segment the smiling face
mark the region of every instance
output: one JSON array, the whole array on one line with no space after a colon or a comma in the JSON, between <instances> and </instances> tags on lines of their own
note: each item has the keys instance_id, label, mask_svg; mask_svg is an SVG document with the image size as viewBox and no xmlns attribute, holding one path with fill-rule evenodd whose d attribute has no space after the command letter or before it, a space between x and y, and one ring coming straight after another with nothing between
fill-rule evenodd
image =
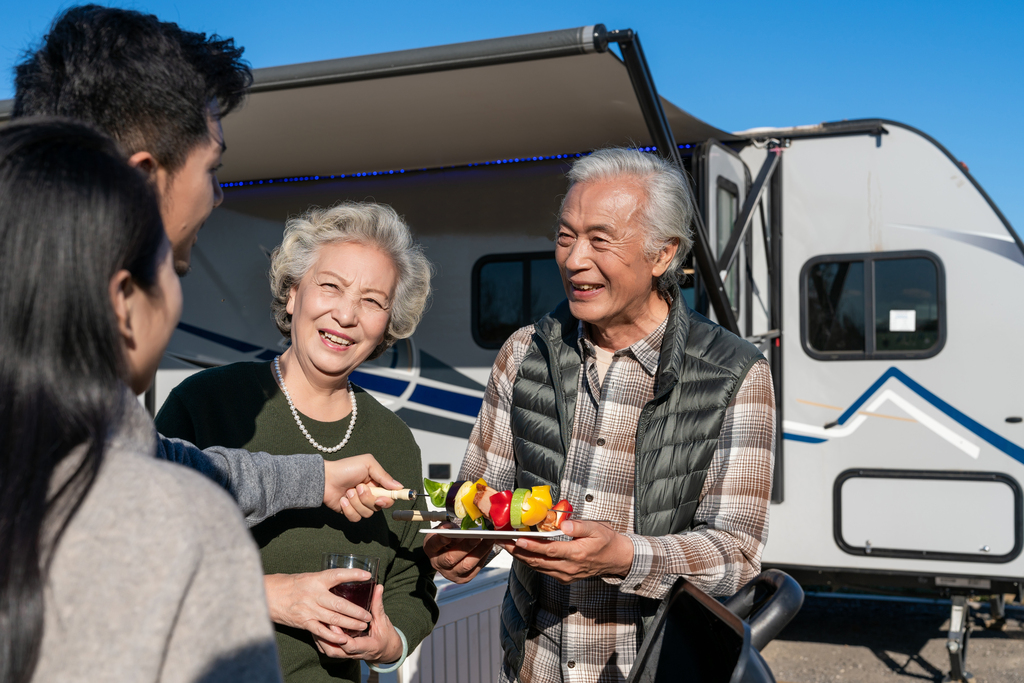
<instances>
[{"instance_id":1,"label":"smiling face","mask_svg":"<svg viewBox=\"0 0 1024 683\"><path fill-rule=\"evenodd\" d=\"M641 224L643 189L637 181L626 178L578 183L571 188L565 199L558 229L555 254L573 316L589 324L592 340L603 348L614 351L624 348L644 337L657 327L667 314L668 305L657 293L656 278L664 273L676 251L674 244L665 248L652 260L644 254L645 227Z\"/></svg>"},{"instance_id":2,"label":"smiling face","mask_svg":"<svg viewBox=\"0 0 1024 683\"><path fill-rule=\"evenodd\" d=\"M304 374L311 383L343 384L351 371L360 365L382 341L388 326L391 306L398 280L397 269L389 256L375 246L354 242L326 244L321 247L316 261L299 283L290 290L286 309L291 318L292 349Z\"/></svg>"}]
</instances>

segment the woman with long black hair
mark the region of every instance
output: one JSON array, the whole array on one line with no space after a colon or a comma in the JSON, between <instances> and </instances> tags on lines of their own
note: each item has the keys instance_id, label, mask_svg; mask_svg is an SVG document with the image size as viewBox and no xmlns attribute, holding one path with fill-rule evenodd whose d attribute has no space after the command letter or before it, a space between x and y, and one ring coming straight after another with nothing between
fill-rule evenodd
<instances>
[{"instance_id":1,"label":"woman with long black hair","mask_svg":"<svg viewBox=\"0 0 1024 683\"><path fill-rule=\"evenodd\" d=\"M80 124L56 119L14 124L0 131L0 683L35 681L280 681L258 554L231 499L211 482L184 468L154 459L155 429L135 397L148 387L181 311L181 292L154 194L144 179L121 159L112 141Z\"/></svg>"}]
</instances>

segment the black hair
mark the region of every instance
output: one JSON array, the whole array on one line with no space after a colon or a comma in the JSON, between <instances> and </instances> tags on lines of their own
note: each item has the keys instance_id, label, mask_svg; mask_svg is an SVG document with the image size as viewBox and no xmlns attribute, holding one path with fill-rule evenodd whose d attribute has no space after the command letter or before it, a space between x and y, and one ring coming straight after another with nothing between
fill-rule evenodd
<instances>
[{"instance_id":1,"label":"black hair","mask_svg":"<svg viewBox=\"0 0 1024 683\"><path fill-rule=\"evenodd\" d=\"M243 48L235 46L233 39L182 30L177 24L160 21L156 16L129 10L88 5L68 9L57 17L37 50L25 52L24 60L16 66L14 116L64 116L89 122L116 140L125 156L147 150L171 173L178 170L194 147L209 138L208 115L210 102L217 101L217 116L224 116L240 104L253 80L249 66L242 58Z\"/></svg>"},{"instance_id":2,"label":"black hair","mask_svg":"<svg viewBox=\"0 0 1024 683\"><path fill-rule=\"evenodd\" d=\"M43 586L55 545L95 479L110 430L118 424L126 399L127 366L109 293L110 279L123 268L147 292L156 286L160 264L169 249L154 192L143 176L125 162L113 141L87 126L73 121L49 119L14 123L0 131L0 683L29 681L38 659L43 630ZM57 487L48 498L51 481Z\"/></svg>"}]
</instances>

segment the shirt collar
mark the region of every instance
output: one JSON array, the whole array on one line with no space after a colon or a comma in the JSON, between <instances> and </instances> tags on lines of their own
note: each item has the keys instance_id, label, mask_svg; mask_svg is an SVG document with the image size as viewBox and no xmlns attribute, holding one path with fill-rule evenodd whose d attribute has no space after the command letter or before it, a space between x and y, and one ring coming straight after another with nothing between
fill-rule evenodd
<instances>
[{"instance_id":1,"label":"shirt collar","mask_svg":"<svg viewBox=\"0 0 1024 683\"><path fill-rule=\"evenodd\" d=\"M663 321L647 336L624 349L617 351L615 355L630 355L639 363L646 373L652 376L656 375L660 360L661 349L668 320L668 315ZM587 335L587 326L581 320L578 324L578 346L583 357L595 357L594 345Z\"/></svg>"}]
</instances>

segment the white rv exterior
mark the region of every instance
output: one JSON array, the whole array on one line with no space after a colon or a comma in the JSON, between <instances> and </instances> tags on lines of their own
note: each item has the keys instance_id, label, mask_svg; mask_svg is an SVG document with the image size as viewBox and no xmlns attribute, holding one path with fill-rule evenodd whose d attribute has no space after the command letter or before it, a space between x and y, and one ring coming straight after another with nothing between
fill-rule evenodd
<instances>
[{"instance_id":1,"label":"white rv exterior","mask_svg":"<svg viewBox=\"0 0 1024 683\"><path fill-rule=\"evenodd\" d=\"M781 566L810 581L813 569L864 586L902 580L900 586L1019 590L1023 574L1021 485L1024 480L1023 365L1013 359L1013 344L1024 332L1024 318L1016 314L1015 293L1024 287L1024 251L1017 236L965 170L931 138L901 124L883 122L884 135L798 136L801 129L756 131L757 136L791 139L782 159L783 293L782 376L783 416L782 501L772 505L770 538L764 554L765 566ZM808 347L808 271L815 264L852 256L875 263L903 264L923 258L938 266L938 340L922 357L831 358ZM875 311L876 327L912 326L913 308ZM752 169L760 166L766 152L748 145L739 154Z\"/></svg>"}]
</instances>

